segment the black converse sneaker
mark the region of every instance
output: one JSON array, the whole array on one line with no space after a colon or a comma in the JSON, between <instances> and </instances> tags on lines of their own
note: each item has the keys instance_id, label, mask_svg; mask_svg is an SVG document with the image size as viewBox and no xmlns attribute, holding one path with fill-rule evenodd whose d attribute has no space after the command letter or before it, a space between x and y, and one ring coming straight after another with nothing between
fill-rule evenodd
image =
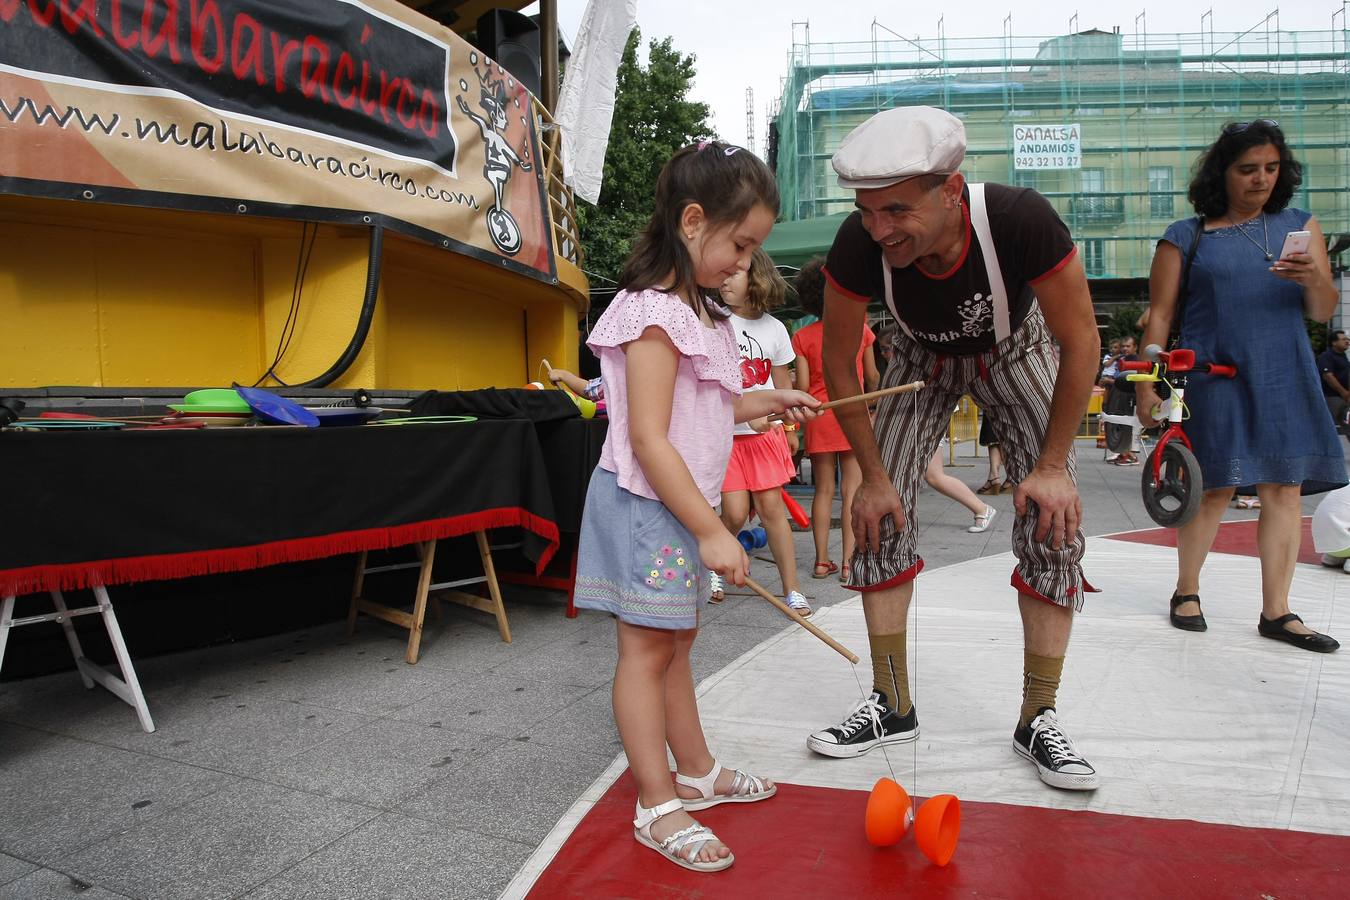
<instances>
[{"instance_id":1,"label":"black converse sneaker","mask_svg":"<svg viewBox=\"0 0 1350 900\"><path fill-rule=\"evenodd\" d=\"M1093 790L1098 787L1099 781L1096 771L1076 750L1071 740L1059 726L1054 708L1046 707L1027 725L1018 727L1014 732L1013 747L1016 753L1034 764L1042 781L1051 786L1067 790Z\"/></svg>"},{"instance_id":2,"label":"black converse sneaker","mask_svg":"<svg viewBox=\"0 0 1350 900\"><path fill-rule=\"evenodd\" d=\"M839 725L810 734L807 741L808 748L817 753L834 758L849 758L859 756L880 744L914 741L919 734L916 711L912 705L909 712L902 716L890 709L884 696L874 691L867 698L856 705Z\"/></svg>"}]
</instances>

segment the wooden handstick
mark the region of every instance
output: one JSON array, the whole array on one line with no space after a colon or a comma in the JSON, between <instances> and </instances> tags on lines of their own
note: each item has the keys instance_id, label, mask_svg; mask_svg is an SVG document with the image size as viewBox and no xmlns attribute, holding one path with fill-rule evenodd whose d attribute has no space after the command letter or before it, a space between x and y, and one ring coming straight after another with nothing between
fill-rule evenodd
<instances>
[{"instance_id":1,"label":"wooden handstick","mask_svg":"<svg viewBox=\"0 0 1350 900\"><path fill-rule=\"evenodd\" d=\"M859 661L858 657L815 625L803 617L748 576L744 582L758 595L778 608L793 620L851 662L856 665Z\"/></svg>"},{"instance_id":2,"label":"wooden handstick","mask_svg":"<svg viewBox=\"0 0 1350 900\"><path fill-rule=\"evenodd\" d=\"M921 380L910 383L891 387L827 402L814 409L818 413L842 405L859 402L863 402L890 395L916 391L925 387L925 382ZM769 421L784 421L784 414L776 414L769 417Z\"/></svg>"}]
</instances>

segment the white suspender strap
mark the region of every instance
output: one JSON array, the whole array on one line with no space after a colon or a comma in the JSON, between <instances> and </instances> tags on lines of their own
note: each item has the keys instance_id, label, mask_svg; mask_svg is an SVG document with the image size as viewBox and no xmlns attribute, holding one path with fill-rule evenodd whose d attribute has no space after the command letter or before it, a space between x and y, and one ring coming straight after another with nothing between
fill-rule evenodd
<instances>
[{"instance_id":1,"label":"white suspender strap","mask_svg":"<svg viewBox=\"0 0 1350 900\"><path fill-rule=\"evenodd\" d=\"M969 183L971 225L981 249L990 286L994 315L995 342L1001 342L1011 335L1008 297L990 228L985 199L985 185L981 183Z\"/></svg>"},{"instance_id":2,"label":"white suspender strap","mask_svg":"<svg viewBox=\"0 0 1350 900\"><path fill-rule=\"evenodd\" d=\"M913 338L913 333L898 312L893 295L891 267L882 254L881 260L884 288L884 299L896 321L908 337Z\"/></svg>"}]
</instances>

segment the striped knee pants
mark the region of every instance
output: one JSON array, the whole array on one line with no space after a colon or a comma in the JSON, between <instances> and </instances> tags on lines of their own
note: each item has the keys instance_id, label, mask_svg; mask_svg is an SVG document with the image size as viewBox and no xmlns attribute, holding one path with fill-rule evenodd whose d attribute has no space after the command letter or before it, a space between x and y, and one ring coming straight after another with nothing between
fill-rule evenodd
<instances>
[{"instance_id":1,"label":"striped knee pants","mask_svg":"<svg viewBox=\"0 0 1350 900\"><path fill-rule=\"evenodd\" d=\"M921 391L882 398L875 421L875 432L884 464L899 494L908 522L898 531L889 517L881 524L881 547L877 554L860 545L851 562L852 585L865 592L901 585L915 577L924 565L918 554L914 518L917 491L925 469L945 432L952 410L963 393L971 394L992 425L1002 447L1008 479L1018 483L1033 469L1046 432L1058 360L1040 311L1034 309L1020 327L993 350L976 356L940 356L901 334L882 386L925 380L927 386ZM1018 561L1010 582L1019 592L1063 606L1081 609L1084 591L1095 590L1084 581L1080 563L1086 543L1081 529L1059 551L1034 538L1038 511L1035 502L1028 502L1026 515L1015 518L1011 546ZM1075 478L1076 458L1072 450L1067 461L1069 477Z\"/></svg>"}]
</instances>

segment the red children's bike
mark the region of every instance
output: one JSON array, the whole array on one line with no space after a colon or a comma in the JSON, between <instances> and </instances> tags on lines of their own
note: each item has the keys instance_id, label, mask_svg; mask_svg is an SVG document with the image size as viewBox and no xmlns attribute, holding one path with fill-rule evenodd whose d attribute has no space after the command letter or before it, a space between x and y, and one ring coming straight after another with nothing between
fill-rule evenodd
<instances>
[{"instance_id":1,"label":"red children's bike","mask_svg":"<svg viewBox=\"0 0 1350 900\"><path fill-rule=\"evenodd\" d=\"M1151 411L1154 419L1166 419L1168 424L1144 464L1141 480L1141 493L1146 512L1159 526L1177 528L1191 520L1199 508L1203 493L1203 485L1200 468L1182 424L1190 415L1183 401L1188 374L1196 372L1231 378L1237 375L1236 366L1196 362L1194 351L1182 348L1164 352L1156 344L1145 348L1145 360L1121 362L1120 367L1132 382L1145 381L1166 383L1171 391L1162 406Z\"/></svg>"}]
</instances>

